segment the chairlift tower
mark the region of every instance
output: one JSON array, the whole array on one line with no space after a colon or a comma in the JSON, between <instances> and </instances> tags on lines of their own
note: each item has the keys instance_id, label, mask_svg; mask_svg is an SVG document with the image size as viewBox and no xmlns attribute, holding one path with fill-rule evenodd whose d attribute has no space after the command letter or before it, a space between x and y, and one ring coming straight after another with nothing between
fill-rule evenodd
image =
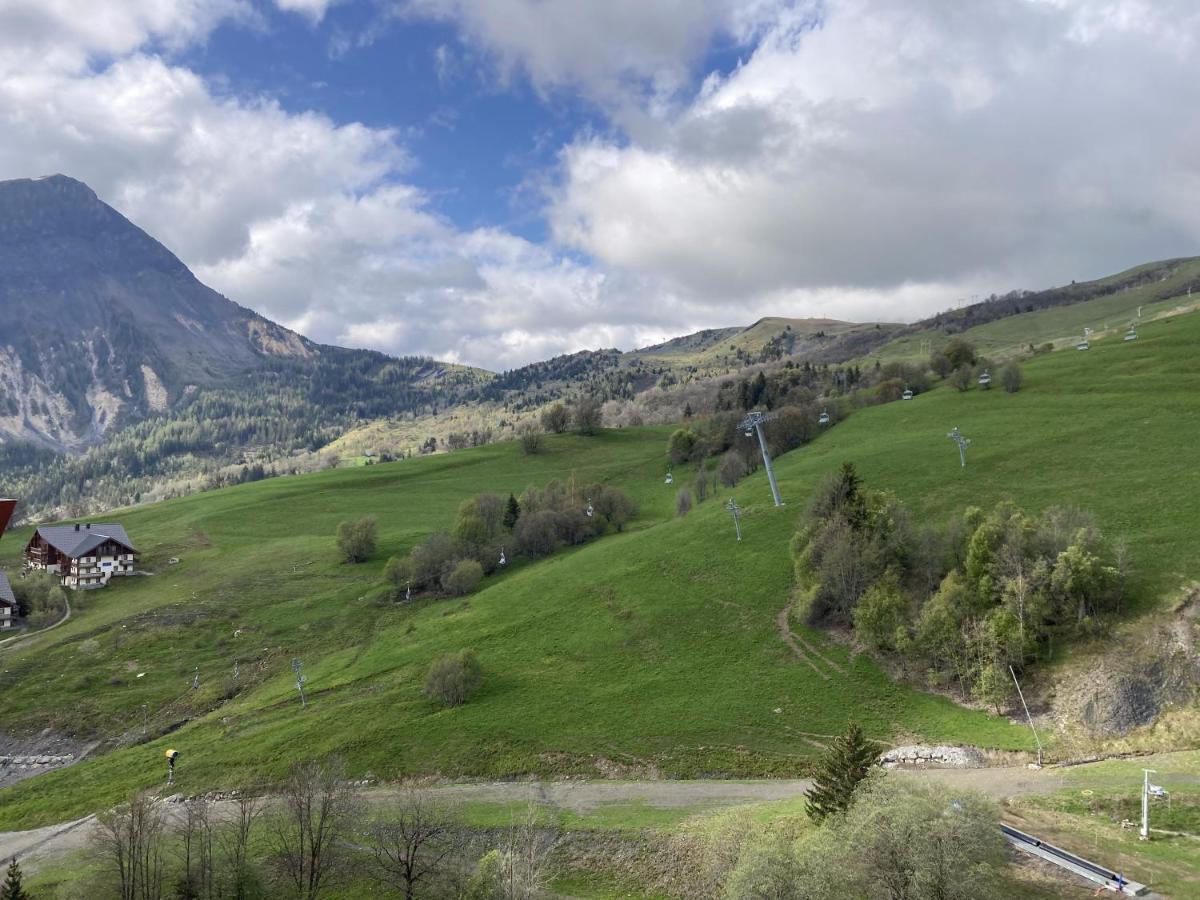
<instances>
[{"instance_id":1,"label":"chairlift tower","mask_svg":"<svg viewBox=\"0 0 1200 900\"><path fill-rule=\"evenodd\" d=\"M971 440L965 437L961 432L958 426L953 427L955 428L946 436L957 443L959 451L961 467L965 468L965 456L966 450L971 443Z\"/></svg>"},{"instance_id":2,"label":"chairlift tower","mask_svg":"<svg viewBox=\"0 0 1200 900\"><path fill-rule=\"evenodd\" d=\"M303 662L298 658L294 658L291 665L296 679L295 684L300 696L302 703L302 707L306 708L307 702L304 688L306 679L302 672Z\"/></svg>"},{"instance_id":3,"label":"chairlift tower","mask_svg":"<svg viewBox=\"0 0 1200 900\"><path fill-rule=\"evenodd\" d=\"M757 434L761 452L772 492L775 506L779 507L783 505L773 470L772 463L762 427L763 423L778 418L774 414L755 411L748 414L738 426L749 437Z\"/></svg>"},{"instance_id":4,"label":"chairlift tower","mask_svg":"<svg viewBox=\"0 0 1200 900\"><path fill-rule=\"evenodd\" d=\"M733 498L730 498L725 507L731 512L735 524L735 528L737 539L740 543L742 539L740 528L740 519L741 509Z\"/></svg>"}]
</instances>

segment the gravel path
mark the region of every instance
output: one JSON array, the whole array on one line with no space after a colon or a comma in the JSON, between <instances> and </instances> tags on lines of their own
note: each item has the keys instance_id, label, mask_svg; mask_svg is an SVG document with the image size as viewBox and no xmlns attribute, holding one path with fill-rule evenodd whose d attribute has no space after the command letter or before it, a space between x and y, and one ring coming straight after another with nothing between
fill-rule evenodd
<instances>
[{"instance_id":1,"label":"gravel path","mask_svg":"<svg viewBox=\"0 0 1200 900\"><path fill-rule=\"evenodd\" d=\"M442 785L433 789L459 801L492 803L535 802L583 815L607 804L637 802L653 808L676 809L695 807L698 811L739 804L792 799L802 796L812 784L806 779L787 780L696 780L630 781L494 782ZM914 777L961 789L975 789L998 799L1057 790L1063 785L1061 775L1055 770L1032 771L1021 767L965 770L935 769L917 772L894 770ZM42 861L84 849L94 828L94 815L78 820L28 831L0 833L0 861L17 856L33 872ZM385 799L389 793L388 787L369 791L368 798ZM217 815L232 811L233 803L217 803Z\"/></svg>"}]
</instances>

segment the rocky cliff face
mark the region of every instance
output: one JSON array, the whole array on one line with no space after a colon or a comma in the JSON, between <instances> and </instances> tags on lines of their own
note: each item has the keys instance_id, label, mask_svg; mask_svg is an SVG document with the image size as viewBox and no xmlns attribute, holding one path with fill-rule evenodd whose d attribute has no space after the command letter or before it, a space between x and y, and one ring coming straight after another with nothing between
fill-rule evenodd
<instances>
[{"instance_id":1,"label":"rocky cliff face","mask_svg":"<svg viewBox=\"0 0 1200 900\"><path fill-rule=\"evenodd\" d=\"M236 304L200 283L175 255L98 198L85 184L58 174L44 179L0 181L0 438L29 439L61 451L96 443L117 427L168 409L198 387L217 384L281 357L313 357L319 350L307 340Z\"/></svg>"}]
</instances>

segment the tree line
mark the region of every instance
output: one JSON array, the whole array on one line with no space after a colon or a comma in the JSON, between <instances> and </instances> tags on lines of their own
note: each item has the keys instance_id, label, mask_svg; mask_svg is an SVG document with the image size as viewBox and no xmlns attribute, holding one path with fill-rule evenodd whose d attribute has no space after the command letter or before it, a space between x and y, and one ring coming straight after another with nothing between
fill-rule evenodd
<instances>
[{"instance_id":1,"label":"tree line","mask_svg":"<svg viewBox=\"0 0 1200 900\"><path fill-rule=\"evenodd\" d=\"M172 804L144 791L100 815L88 849L88 897L128 900L257 900L274 896L312 900L349 890L408 898L457 898L461 900L522 900L543 895L555 840L529 819L494 833L469 828L458 805L412 783L403 783L368 805L360 784L349 777L340 758L295 762L281 784L238 791L233 799L215 801L200 797Z\"/></svg>"},{"instance_id":2,"label":"tree line","mask_svg":"<svg viewBox=\"0 0 1200 900\"><path fill-rule=\"evenodd\" d=\"M519 497L511 493L506 500L489 492L462 501L450 531L433 533L404 557L391 557L384 567L384 577L396 598L409 598L423 594L459 596L475 591L483 577L515 559L536 559L551 555L561 547L579 545L611 531L621 532L637 513L637 503L616 487L599 483L581 485L572 477L565 482L555 479L543 487L529 486ZM344 522L343 529L351 530L354 525Z\"/></svg>"},{"instance_id":3,"label":"tree line","mask_svg":"<svg viewBox=\"0 0 1200 900\"><path fill-rule=\"evenodd\" d=\"M909 674L936 686L951 686L999 709L1013 697L1010 666L1018 671L1050 655L1056 642L1101 633L1110 617L1120 612L1130 567L1124 545L1108 541L1089 514L1075 508L1051 507L1035 516L1004 500L988 511L972 506L952 518L945 532L918 523L894 496L865 487L849 462L818 487L792 544L799 589L798 611L810 625L850 630L859 644L899 661Z\"/></svg>"}]
</instances>

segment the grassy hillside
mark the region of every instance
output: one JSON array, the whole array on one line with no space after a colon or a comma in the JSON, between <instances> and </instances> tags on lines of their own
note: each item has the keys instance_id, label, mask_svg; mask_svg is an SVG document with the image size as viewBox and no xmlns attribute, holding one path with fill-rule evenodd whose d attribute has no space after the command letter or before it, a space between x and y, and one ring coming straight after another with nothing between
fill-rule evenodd
<instances>
[{"instance_id":1,"label":"grassy hillside","mask_svg":"<svg viewBox=\"0 0 1200 900\"><path fill-rule=\"evenodd\" d=\"M872 664L802 632L828 658L809 666L781 642L774 622L792 587L787 544L808 492L824 473L851 458L868 484L894 491L920 514L938 520L967 504L989 505L1006 496L1034 510L1059 502L1090 508L1110 534L1127 536L1133 549L1138 612L1200 571L1190 551L1200 494L1186 450L1200 439L1200 416L1192 399L1200 385L1200 316L1183 316L1145 325L1140 341L1098 340L1087 354L1064 350L1029 362L1021 393L935 390L914 400L861 411L776 466L787 507L774 509L761 472L733 492L746 511L740 545L720 501L709 500L683 519L673 518L674 490L662 484L667 429L638 429L549 439L547 453L527 458L511 443L399 463L258 483L132 511L120 517L146 552L145 567L159 573L83 597L78 616L31 648L0 654L5 701L0 730L21 726L123 732L137 740L146 703L151 738L178 724L178 731L4 791L0 827L26 825L88 810L132 787L158 782L164 747L179 748L183 791L281 772L296 755L342 752L356 772L466 775L646 773L675 775L801 773L820 740L854 717L881 740L918 737L1008 748L1027 747L1027 731L892 683ZM494 578L471 598L398 607L380 600L377 579L383 559L451 521L457 501L482 489L505 492L572 473L581 481L612 480L639 498L643 510L633 530ZM423 670L441 653L467 647L476 650L487 672L482 693L463 708L438 710L420 695ZM336 564L331 535L339 519L368 513L379 516L383 546L373 562L354 568ZM288 664L302 656L313 702L300 711ZM945 433L956 424L974 441L965 471ZM241 660L243 691L221 704L236 658ZM11 559L24 535L14 533L2 545ZM197 666L202 687L187 690Z\"/></svg>"},{"instance_id":2,"label":"grassy hillside","mask_svg":"<svg viewBox=\"0 0 1200 900\"><path fill-rule=\"evenodd\" d=\"M793 355L802 356L819 351L833 343L836 338L860 332L873 331L878 327L873 323L851 323L831 319L766 317L747 327L710 330L675 339L659 345L623 354L622 363L628 365L636 362L678 370L690 369L704 373L718 373Z\"/></svg>"},{"instance_id":3,"label":"grassy hillside","mask_svg":"<svg viewBox=\"0 0 1200 900\"><path fill-rule=\"evenodd\" d=\"M2 656L7 697L0 727L94 728L140 737L142 703L148 704L151 735L182 725L167 736L4 791L0 828L79 813L161 777L162 750L169 744L183 751L183 790L279 773L300 753L344 752L355 771L384 775L420 771L493 777L526 772L600 774L604 771L759 774L803 771L820 737L838 731L852 715L881 738L910 734L1023 748L1026 734L1008 724L891 683L869 661L827 651L846 670L817 672L793 658L776 633L774 618L787 602L791 580L787 545L799 504L777 510L763 505L763 485L750 480L737 493L746 508L744 543L735 543L727 514L712 500L683 521L672 518L675 492L662 484L665 429L551 439L549 453L528 459L511 444L388 465L252 484L121 515L156 574L86 596L78 615L35 647ZM573 472L581 479L611 478L640 497L643 511L635 530L506 574L469 599L398 607L372 597L381 562L435 527L448 525L459 499L480 490L511 490ZM439 653L473 647L487 671L483 692L465 707L441 711L420 694L424 670ZM379 516L385 545L374 562L356 568L336 565L331 536L339 519L369 512ZM304 658L312 703L300 711L288 663L294 655ZM244 679L262 679L211 712L226 691L236 657ZM17 549L21 534L5 540L6 555ZM198 665L202 687L187 689ZM798 500L801 483L786 479Z\"/></svg>"},{"instance_id":4,"label":"grassy hillside","mask_svg":"<svg viewBox=\"0 0 1200 900\"><path fill-rule=\"evenodd\" d=\"M1162 281L1157 280L1088 301L1049 308L1001 319L967 329L962 335L977 345L983 355L999 359L1027 352L1029 345L1053 344L1057 347L1072 347L1083 335L1084 327L1093 329L1095 337L1120 337L1137 318L1140 309L1142 322L1193 310L1200 301L1200 292L1194 298L1186 291L1200 276L1200 258L1183 261ZM930 328L895 340L871 354L871 359L926 361L931 351L942 348L953 336L938 328ZM1155 263L1090 283L1097 286L1122 283L1137 275L1141 270L1163 265Z\"/></svg>"}]
</instances>

